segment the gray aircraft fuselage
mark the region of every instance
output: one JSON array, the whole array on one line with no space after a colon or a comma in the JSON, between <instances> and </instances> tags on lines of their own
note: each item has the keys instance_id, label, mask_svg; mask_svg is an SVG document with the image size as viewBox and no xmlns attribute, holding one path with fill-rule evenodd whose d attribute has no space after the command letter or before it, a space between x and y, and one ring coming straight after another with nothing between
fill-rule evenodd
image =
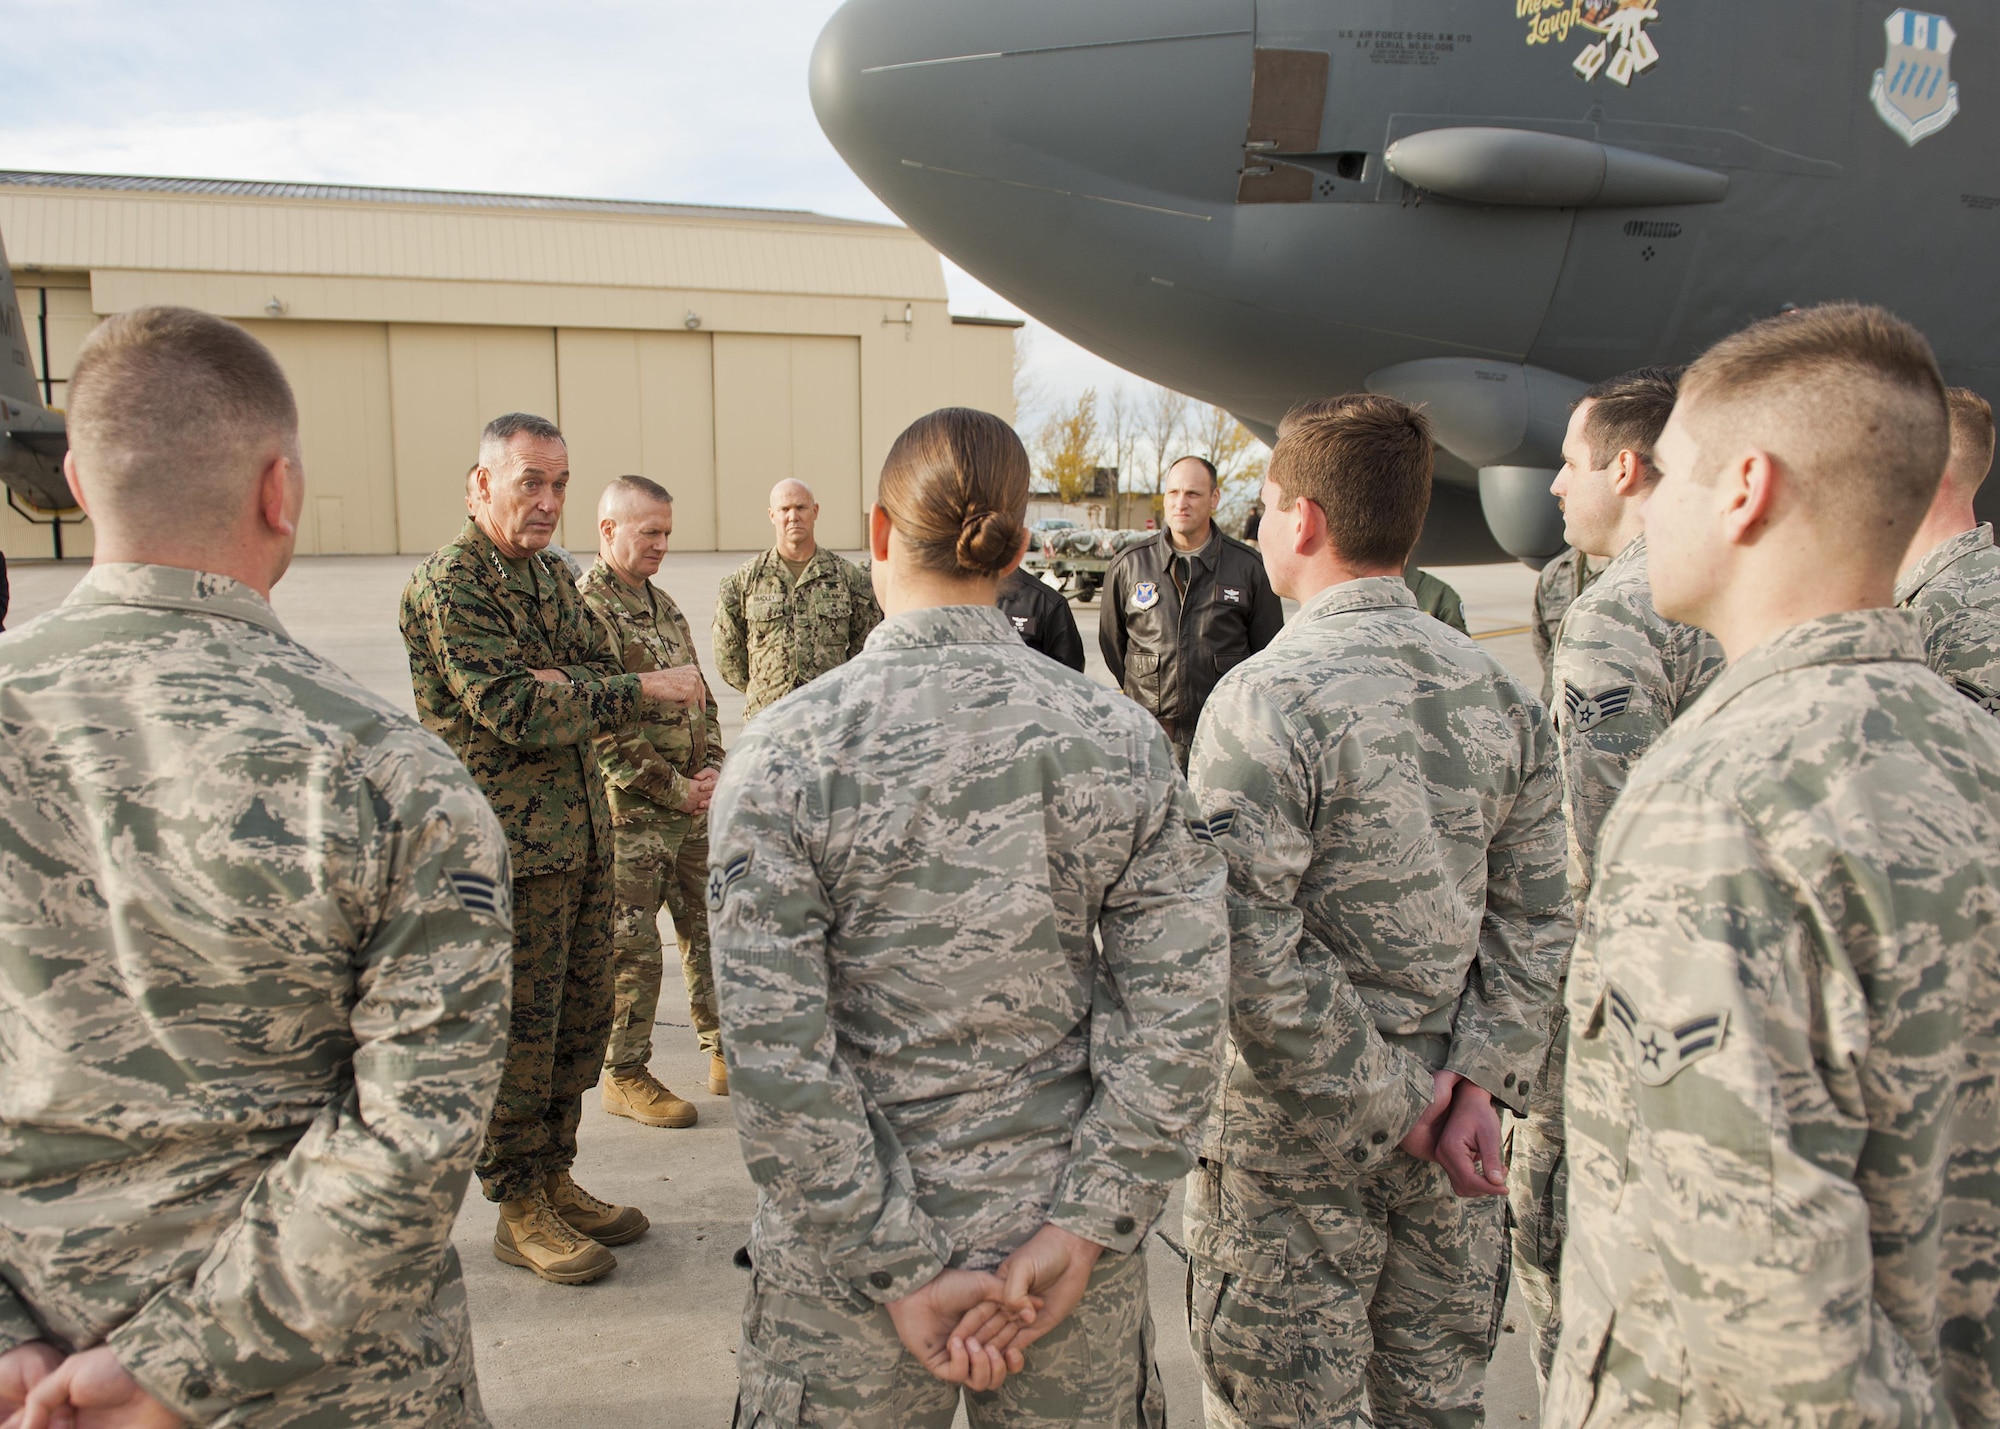
<instances>
[{"instance_id":1,"label":"gray aircraft fuselage","mask_svg":"<svg viewBox=\"0 0 2000 1429\"><path fill-rule=\"evenodd\" d=\"M4 248L0 243L0 484L27 506L47 513L75 509L61 469L67 446L66 426L62 416L46 408L35 380L25 316L21 311Z\"/></svg>"},{"instance_id":2,"label":"gray aircraft fuselage","mask_svg":"<svg viewBox=\"0 0 2000 1429\"><path fill-rule=\"evenodd\" d=\"M972 274L1052 327L1123 368L1227 408L1265 438L1296 401L1365 387L1427 402L1446 454L1424 555L1432 560L1548 555L1561 541L1547 490L1569 404L1587 383L1648 363L1683 362L1745 323L1792 306L1853 297L1889 306L1928 333L1949 381L2000 398L2000 292L1981 260L2000 238L2000 12L1959 2L1938 13L1865 0L1010 0L851 0L827 23L811 63L812 98L822 126L854 171L905 221Z\"/></svg>"}]
</instances>

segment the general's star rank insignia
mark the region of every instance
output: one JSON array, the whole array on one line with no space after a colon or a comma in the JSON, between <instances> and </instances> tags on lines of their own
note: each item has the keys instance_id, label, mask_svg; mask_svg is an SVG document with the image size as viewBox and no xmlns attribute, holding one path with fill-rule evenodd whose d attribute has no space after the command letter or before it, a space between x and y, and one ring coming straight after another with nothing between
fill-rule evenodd
<instances>
[{"instance_id":1,"label":"general's star rank insignia","mask_svg":"<svg viewBox=\"0 0 2000 1429\"><path fill-rule=\"evenodd\" d=\"M1958 691L1988 713L2000 715L2000 695L1990 692L1971 682L1962 679L1955 679L1954 683Z\"/></svg>"},{"instance_id":2,"label":"general's star rank insignia","mask_svg":"<svg viewBox=\"0 0 2000 1429\"><path fill-rule=\"evenodd\" d=\"M1563 693L1564 703L1569 712L1574 729L1579 732L1588 732L1602 723L1625 713L1629 707L1634 691L1631 685L1615 687L1590 695L1565 681Z\"/></svg>"},{"instance_id":3,"label":"general's star rank insignia","mask_svg":"<svg viewBox=\"0 0 2000 1429\"><path fill-rule=\"evenodd\" d=\"M1156 582L1144 581L1137 584L1132 592L1131 603L1133 609L1142 611L1150 609L1157 604L1159 597L1159 588Z\"/></svg>"},{"instance_id":4,"label":"general's star rank insignia","mask_svg":"<svg viewBox=\"0 0 2000 1429\"><path fill-rule=\"evenodd\" d=\"M1610 1019L1622 1032L1630 1050L1634 1075L1647 1086L1662 1086L1686 1066L1718 1050L1726 1033L1728 1011L1693 1018L1670 1028L1640 1017L1631 999L1613 984L1607 991Z\"/></svg>"},{"instance_id":5,"label":"general's star rank insignia","mask_svg":"<svg viewBox=\"0 0 2000 1429\"><path fill-rule=\"evenodd\" d=\"M731 888L747 874L750 856L747 852L726 862L712 867L707 887L707 903L711 912L719 912Z\"/></svg>"}]
</instances>

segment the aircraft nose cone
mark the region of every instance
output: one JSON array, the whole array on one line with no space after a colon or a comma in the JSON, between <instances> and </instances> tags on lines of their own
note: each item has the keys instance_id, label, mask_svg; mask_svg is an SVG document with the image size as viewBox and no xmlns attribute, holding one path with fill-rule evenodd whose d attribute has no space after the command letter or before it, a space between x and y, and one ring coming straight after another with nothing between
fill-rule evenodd
<instances>
[{"instance_id":1,"label":"aircraft nose cone","mask_svg":"<svg viewBox=\"0 0 2000 1429\"><path fill-rule=\"evenodd\" d=\"M1228 202L1240 162L1251 58L1252 0L1009 0L849 0L830 18L816 45L810 68L810 94L820 125L846 161L899 215L926 232L927 211L949 185L994 184L1010 187L1015 199L1033 192L1145 201L1141 190Z\"/></svg>"}]
</instances>

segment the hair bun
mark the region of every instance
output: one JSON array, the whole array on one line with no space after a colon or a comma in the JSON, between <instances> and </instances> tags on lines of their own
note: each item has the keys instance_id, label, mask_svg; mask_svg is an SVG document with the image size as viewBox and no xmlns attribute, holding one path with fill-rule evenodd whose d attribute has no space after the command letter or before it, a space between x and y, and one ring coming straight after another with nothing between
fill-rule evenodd
<instances>
[{"instance_id":1,"label":"hair bun","mask_svg":"<svg viewBox=\"0 0 2000 1429\"><path fill-rule=\"evenodd\" d=\"M1022 528L1018 521L989 509L968 514L962 524L955 552L958 565L966 571L980 575L994 575L1014 556Z\"/></svg>"}]
</instances>

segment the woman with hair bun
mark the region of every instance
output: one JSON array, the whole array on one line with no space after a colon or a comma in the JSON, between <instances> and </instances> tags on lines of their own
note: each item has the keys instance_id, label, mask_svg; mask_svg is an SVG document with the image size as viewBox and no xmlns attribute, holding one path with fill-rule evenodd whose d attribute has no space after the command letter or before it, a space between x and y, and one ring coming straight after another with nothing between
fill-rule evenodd
<instances>
[{"instance_id":1,"label":"woman with hair bun","mask_svg":"<svg viewBox=\"0 0 2000 1429\"><path fill-rule=\"evenodd\" d=\"M988 413L948 408L916 421L891 448L870 522L874 587L886 616L858 657L765 710L732 752L712 804L710 903L714 958L739 1138L760 1197L749 1248L754 1267L739 1356L739 1424L950 1426L963 1388L972 1425L1164 1426L1140 1245L1192 1155L1216 1080L1228 960L1223 864L1206 838L1159 726L1124 697L1029 650L995 607L997 586L1023 557L1029 460L1011 427Z\"/></svg>"}]
</instances>

